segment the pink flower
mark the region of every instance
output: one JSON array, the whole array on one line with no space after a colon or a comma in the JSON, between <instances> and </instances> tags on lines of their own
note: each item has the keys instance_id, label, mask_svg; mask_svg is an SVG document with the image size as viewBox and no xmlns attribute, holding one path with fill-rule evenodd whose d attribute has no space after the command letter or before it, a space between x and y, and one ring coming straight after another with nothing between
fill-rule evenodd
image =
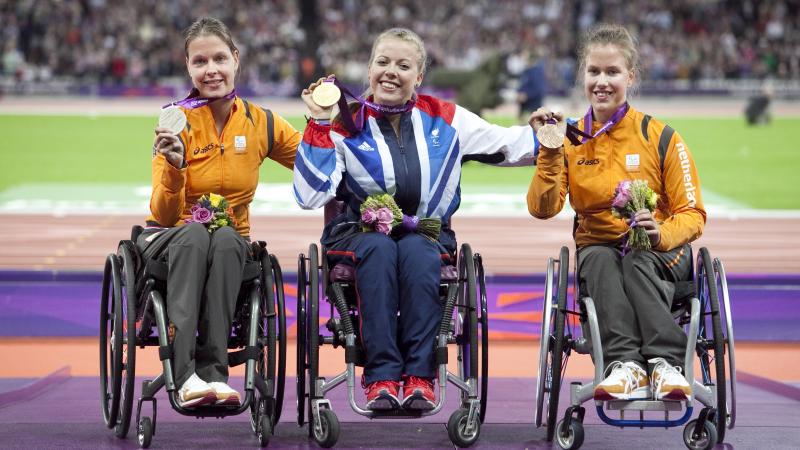
<instances>
[{"instance_id":1,"label":"pink flower","mask_svg":"<svg viewBox=\"0 0 800 450\"><path fill-rule=\"evenodd\" d=\"M367 208L362 212L361 216L361 220L362 222L367 224L375 222L378 216L375 211L371 208Z\"/></svg>"},{"instance_id":2,"label":"pink flower","mask_svg":"<svg viewBox=\"0 0 800 450\"><path fill-rule=\"evenodd\" d=\"M194 204L190 209L190 214L192 214L193 215L197 209L201 207L199 204Z\"/></svg>"},{"instance_id":3,"label":"pink flower","mask_svg":"<svg viewBox=\"0 0 800 450\"><path fill-rule=\"evenodd\" d=\"M207 209L202 207L198 207L197 209L192 212L192 221L194 222L201 223L205 224L210 222L213 217L213 213Z\"/></svg>"},{"instance_id":4,"label":"pink flower","mask_svg":"<svg viewBox=\"0 0 800 450\"><path fill-rule=\"evenodd\" d=\"M384 224L389 225L394 221L394 217L390 209L385 207L383 207L377 210L377 218L378 222Z\"/></svg>"},{"instance_id":5,"label":"pink flower","mask_svg":"<svg viewBox=\"0 0 800 450\"><path fill-rule=\"evenodd\" d=\"M612 202L612 207L618 210L624 210L627 204L630 200L629 192L619 192L615 197Z\"/></svg>"},{"instance_id":6,"label":"pink flower","mask_svg":"<svg viewBox=\"0 0 800 450\"><path fill-rule=\"evenodd\" d=\"M379 221L375 225L375 231L387 235L390 233L391 229L390 225Z\"/></svg>"}]
</instances>

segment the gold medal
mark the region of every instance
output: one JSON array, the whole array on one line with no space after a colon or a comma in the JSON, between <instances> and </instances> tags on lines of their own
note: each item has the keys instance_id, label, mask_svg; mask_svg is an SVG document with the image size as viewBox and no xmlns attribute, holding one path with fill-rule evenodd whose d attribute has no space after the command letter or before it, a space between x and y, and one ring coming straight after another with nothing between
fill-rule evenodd
<instances>
[{"instance_id":1,"label":"gold medal","mask_svg":"<svg viewBox=\"0 0 800 450\"><path fill-rule=\"evenodd\" d=\"M158 123L159 127L166 128L173 134L176 135L180 133L186 126L187 122L186 116L180 107L173 105L162 109L160 114Z\"/></svg>"},{"instance_id":2,"label":"gold medal","mask_svg":"<svg viewBox=\"0 0 800 450\"><path fill-rule=\"evenodd\" d=\"M312 101L319 106L323 108L329 108L338 102L341 96L341 90L332 82L323 82L312 91Z\"/></svg>"},{"instance_id":3,"label":"gold medal","mask_svg":"<svg viewBox=\"0 0 800 450\"><path fill-rule=\"evenodd\" d=\"M536 134L536 136L541 146L550 149L557 149L563 146L563 142L566 134L555 124L547 123L540 128Z\"/></svg>"}]
</instances>

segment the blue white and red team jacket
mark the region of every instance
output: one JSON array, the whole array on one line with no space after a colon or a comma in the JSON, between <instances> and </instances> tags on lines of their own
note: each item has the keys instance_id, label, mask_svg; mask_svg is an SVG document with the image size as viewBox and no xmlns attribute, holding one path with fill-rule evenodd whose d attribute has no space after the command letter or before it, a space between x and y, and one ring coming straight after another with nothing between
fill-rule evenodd
<instances>
[{"instance_id":1,"label":"blue white and red team jacket","mask_svg":"<svg viewBox=\"0 0 800 450\"><path fill-rule=\"evenodd\" d=\"M350 220L358 221L358 207L369 194L391 193L405 214L442 219L443 231L449 230L449 220L460 204L461 163L470 160L505 166L534 165L538 147L532 128L528 126L503 127L491 124L461 106L420 94L413 109L401 116L399 136L381 114L368 109L363 130L353 135L338 123L328 127L311 121L306 128L297 152L294 170L294 194L299 205L305 209L315 209L323 206L335 197L346 202ZM454 234L439 240L452 241L442 243L455 245ZM322 243L330 230L326 228Z\"/></svg>"}]
</instances>

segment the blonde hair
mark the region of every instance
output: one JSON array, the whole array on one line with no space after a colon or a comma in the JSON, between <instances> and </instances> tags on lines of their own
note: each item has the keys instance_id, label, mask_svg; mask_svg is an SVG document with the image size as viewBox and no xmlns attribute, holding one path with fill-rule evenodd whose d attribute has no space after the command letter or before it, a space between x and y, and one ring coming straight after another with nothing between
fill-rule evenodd
<instances>
[{"instance_id":1,"label":"blonde hair","mask_svg":"<svg viewBox=\"0 0 800 450\"><path fill-rule=\"evenodd\" d=\"M238 54L238 49L235 44L229 29L223 22L215 18L209 17L203 17L198 19L193 23L184 31L185 43L185 54L188 59L188 49L190 42L202 36L212 35L217 37L225 43L234 55Z\"/></svg>"},{"instance_id":2,"label":"blonde hair","mask_svg":"<svg viewBox=\"0 0 800 450\"><path fill-rule=\"evenodd\" d=\"M383 40L389 38L397 39L412 44L417 47L418 53L418 57L417 61L420 73L425 73L427 62L427 53L421 37L411 30L404 28L392 28L383 32L374 40L370 55L369 64L371 65L374 59L377 46Z\"/></svg>"},{"instance_id":3,"label":"blonde hair","mask_svg":"<svg viewBox=\"0 0 800 450\"><path fill-rule=\"evenodd\" d=\"M612 45L619 49L626 61L629 70L633 71L634 77L634 84L629 90L629 92L635 92L640 78L641 71L639 59L638 44L637 39L631 35L625 27L615 24L600 24L586 31L581 41L578 51L578 59L579 63L577 80L578 84L582 82L585 75L586 63L586 59L592 46Z\"/></svg>"}]
</instances>

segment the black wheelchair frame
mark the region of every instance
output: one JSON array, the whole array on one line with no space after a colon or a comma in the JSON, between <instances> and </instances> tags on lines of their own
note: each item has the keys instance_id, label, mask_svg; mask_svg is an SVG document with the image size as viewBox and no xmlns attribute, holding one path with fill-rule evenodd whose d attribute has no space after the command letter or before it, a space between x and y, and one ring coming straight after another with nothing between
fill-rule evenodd
<instances>
[{"instance_id":1,"label":"black wheelchair frame","mask_svg":"<svg viewBox=\"0 0 800 450\"><path fill-rule=\"evenodd\" d=\"M602 421L610 425L624 427L673 427L686 424L683 435L685 445L690 449L709 449L724 440L725 430L734 428L736 415L736 379L733 330L730 304L724 267L719 259L712 259L708 250L704 247L699 250L689 299L673 306L673 315L680 325L688 329L688 340L685 359L685 373L693 388L692 400L683 402L646 400L595 402L597 412ZM581 404L593 398L593 387L603 380L603 356L594 304L590 297L579 295L579 282L575 278L572 309L567 308L567 292L569 264L569 250L562 246L558 259L548 258L542 320L535 417L536 426L547 425L546 437L549 442L555 436L560 449L577 449L582 445L584 438L583 422L585 411ZM570 384L570 405L557 425L559 397L567 360L573 350L580 354L592 354L595 362L594 382L583 385L578 381ZM567 316L579 319L582 331L581 336L573 335L571 326L567 326ZM644 419L644 411L663 411L665 420ZM697 418L691 420L694 398L704 405ZM639 412L639 420L625 420L624 411ZM604 408L619 411L620 419L612 419L605 414ZM694 379L695 355L699 361L701 381ZM669 412L683 410L683 416L669 421Z\"/></svg>"},{"instance_id":2,"label":"black wheelchair frame","mask_svg":"<svg viewBox=\"0 0 800 450\"><path fill-rule=\"evenodd\" d=\"M105 425L113 429L117 438L125 438L129 430L134 398L136 347L157 346L164 371L154 379L143 381L136 413L137 435L139 447L148 448L156 431L157 391L166 386L169 402L175 411L187 416L220 418L239 414L249 409L252 429L262 447L267 445L281 414L285 381L286 355L286 324L282 275L277 258L268 252L265 243L261 241L252 243L254 260L246 263L228 348L241 350L229 353L229 366L245 363L245 397L239 406L207 406L195 409L183 408L178 404L172 366L165 301L168 269L166 263L151 260L144 265L135 243L143 228L134 225L130 240L121 240L116 253L108 254L105 264L100 306L100 374L101 408ZM152 402L152 418L141 413L143 402Z\"/></svg>"},{"instance_id":3,"label":"black wheelchair frame","mask_svg":"<svg viewBox=\"0 0 800 450\"><path fill-rule=\"evenodd\" d=\"M333 447L338 440L340 429L339 421L325 394L340 384L347 382L349 404L355 412L371 419L421 417L439 413L445 402L445 387L448 380L461 391L460 406L448 419L448 434L452 442L463 448L477 442L486 411L488 384L488 322L486 290L482 260L480 254L473 254L469 244L461 245L456 267L444 266L440 290L443 301L443 316L436 339L436 357L439 398L432 411L372 411L361 408L355 401L356 374L355 366L364 366L364 357L357 331L359 318L355 302L355 281L351 277L334 275L328 266L327 252L323 252L322 265L317 244L310 244L307 256L299 254L297 313L298 322L297 367L297 423L301 426L308 422L308 434L322 447ZM345 350L346 370L329 380L319 376L319 348L323 345L343 346ZM325 299L330 305L330 318L325 325L330 335L319 333L319 306L322 287ZM447 344L458 344L457 359L458 375L447 371L448 351Z\"/></svg>"}]
</instances>

